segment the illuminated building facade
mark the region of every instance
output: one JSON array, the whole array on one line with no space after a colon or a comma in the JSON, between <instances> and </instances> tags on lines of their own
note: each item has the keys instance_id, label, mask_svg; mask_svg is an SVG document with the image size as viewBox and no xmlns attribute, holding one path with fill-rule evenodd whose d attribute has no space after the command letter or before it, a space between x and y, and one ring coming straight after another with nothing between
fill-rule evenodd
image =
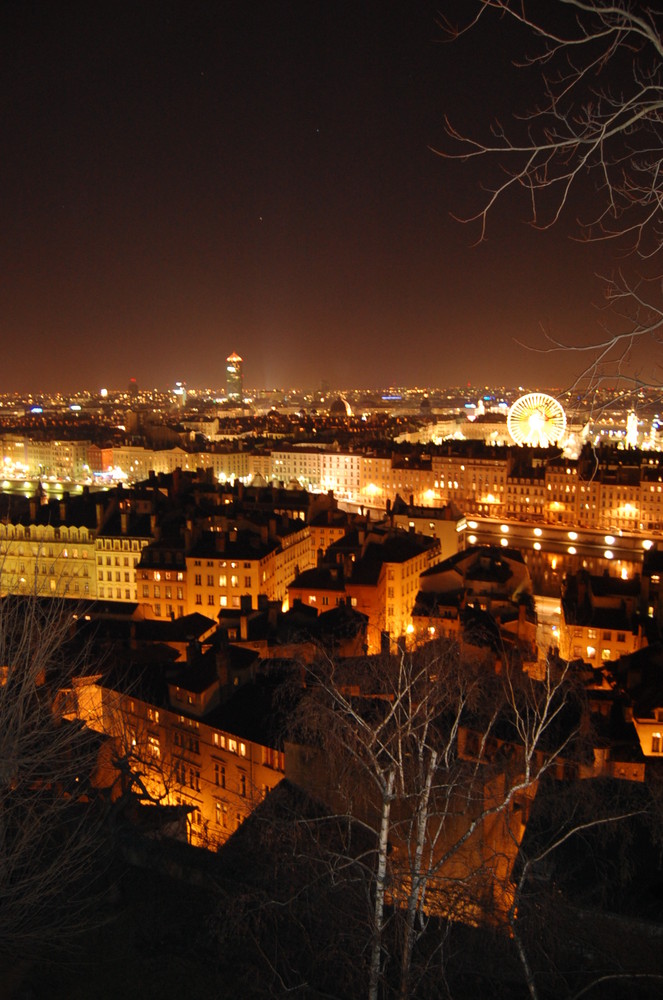
<instances>
[{"instance_id":1,"label":"illuminated building facade","mask_svg":"<svg viewBox=\"0 0 663 1000\"><path fill-rule=\"evenodd\" d=\"M243 376L242 369L243 359L234 352L226 358L226 393L228 400L239 402L243 401Z\"/></svg>"},{"instance_id":2,"label":"illuminated building facade","mask_svg":"<svg viewBox=\"0 0 663 1000\"><path fill-rule=\"evenodd\" d=\"M94 506L87 496L41 504L35 499L29 500L5 495L0 498L9 508L0 521L0 593L35 594L48 597L70 597L76 599L96 598L95 544L96 515Z\"/></svg>"},{"instance_id":3,"label":"illuminated building facade","mask_svg":"<svg viewBox=\"0 0 663 1000\"><path fill-rule=\"evenodd\" d=\"M582 571L566 579L562 594L559 640L560 655L567 660L581 659L597 670L608 661L613 661L639 650L647 643L642 623L638 615L640 600L640 579L624 580L606 575L596 576Z\"/></svg>"},{"instance_id":4,"label":"illuminated building facade","mask_svg":"<svg viewBox=\"0 0 663 1000\"><path fill-rule=\"evenodd\" d=\"M230 715L219 708L219 692L222 685L223 664L206 671L204 661L214 653L205 655L199 664L180 664L180 671L167 686L167 701L158 703L101 683L83 682L77 686L75 714L92 728L114 738L117 758L127 757L132 767L140 771L142 782L153 799L163 805L181 805L187 809L187 840L198 846L213 848L226 841L284 775L284 754L275 746L248 738L240 720L233 726Z\"/></svg>"},{"instance_id":5,"label":"illuminated building facade","mask_svg":"<svg viewBox=\"0 0 663 1000\"><path fill-rule=\"evenodd\" d=\"M324 611L343 602L368 618L367 648L369 653L380 652L383 632L395 638L412 631L412 612L419 585L420 574L440 560L441 555L439 538L376 525L371 528L352 529L327 548L327 560L317 568L298 575L288 589L290 607L296 600Z\"/></svg>"},{"instance_id":6,"label":"illuminated building facade","mask_svg":"<svg viewBox=\"0 0 663 1000\"><path fill-rule=\"evenodd\" d=\"M139 598L136 569L139 562L142 549L153 540L152 531L153 518L147 513L139 514L131 510L128 501L121 501L119 505L115 505L108 511L103 523L98 530L95 543L97 586L97 595L100 600L138 602Z\"/></svg>"}]
</instances>

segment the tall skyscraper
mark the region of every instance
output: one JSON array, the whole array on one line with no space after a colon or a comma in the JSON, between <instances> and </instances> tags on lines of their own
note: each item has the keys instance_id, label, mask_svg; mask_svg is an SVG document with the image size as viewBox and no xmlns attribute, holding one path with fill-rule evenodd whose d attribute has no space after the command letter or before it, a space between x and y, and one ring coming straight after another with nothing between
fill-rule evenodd
<instances>
[{"instance_id":1,"label":"tall skyscraper","mask_svg":"<svg viewBox=\"0 0 663 1000\"><path fill-rule=\"evenodd\" d=\"M183 381L177 381L173 391L175 398L176 404L178 408L185 408L187 400L186 385Z\"/></svg>"},{"instance_id":2,"label":"tall skyscraper","mask_svg":"<svg viewBox=\"0 0 663 1000\"><path fill-rule=\"evenodd\" d=\"M243 360L237 353L232 353L226 360L226 383L227 385L226 392L228 400L241 402L243 398L243 383L242 366Z\"/></svg>"}]
</instances>

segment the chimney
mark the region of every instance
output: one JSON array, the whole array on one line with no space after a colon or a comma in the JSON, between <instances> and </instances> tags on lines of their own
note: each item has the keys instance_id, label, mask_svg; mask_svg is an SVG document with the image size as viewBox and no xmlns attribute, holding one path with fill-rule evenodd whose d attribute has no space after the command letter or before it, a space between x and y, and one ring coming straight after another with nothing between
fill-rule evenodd
<instances>
[{"instance_id":1,"label":"chimney","mask_svg":"<svg viewBox=\"0 0 663 1000\"><path fill-rule=\"evenodd\" d=\"M240 639L245 642L248 641L248 618L247 614L243 613L240 617Z\"/></svg>"},{"instance_id":2,"label":"chimney","mask_svg":"<svg viewBox=\"0 0 663 1000\"><path fill-rule=\"evenodd\" d=\"M129 513L126 509L120 512L121 532L122 535L128 535L128 529Z\"/></svg>"},{"instance_id":3,"label":"chimney","mask_svg":"<svg viewBox=\"0 0 663 1000\"><path fill-rule=\"evenodd\" d=\"M222 686L228 686L228 656L226 647L218 648L216 655L216 667L217 675Z\"/></svg>"}]
</instances>

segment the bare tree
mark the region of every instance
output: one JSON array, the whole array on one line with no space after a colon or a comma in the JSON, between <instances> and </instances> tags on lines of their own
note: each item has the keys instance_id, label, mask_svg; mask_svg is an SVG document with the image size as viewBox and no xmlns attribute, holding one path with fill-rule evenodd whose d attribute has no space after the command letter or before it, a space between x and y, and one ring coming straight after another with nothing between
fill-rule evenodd
<instances>
[{"instance_id":1,"label":"bare tree","mask_svg":"<svg viewBox=\"0 0 663 1000\"><path fill-rule=\"evenodd\" d=\"M50 948L66 949L68 941L86 927L99 896L93 888L103 869L103 813L90 780L98 757L99 739L78 722L65 719L59 708L59 692L82 666L83 650L73 654L69 644L72 613L61 601L40 602L37 598L5 598L0 604L0 936L2 957L12 963L43 958Z\"/></svg>"},{"instance_id":2,"label":"bare tree","mask_svg":"<svg viewBox=\"0 0 663 1000\"><path fill-rule=\"evenodd\" d=\"M629 995L658 996L663 978L663 964L651 941L661 938L661 929L634 918L633 910L620 910L645 843L653 841L655 809L649 786L601 776L592 781L567 779L560 781L550 775L542 782L513 875L513 897L507 920L530 1000L551 995L575 998L586 995L620 997L628 980ZM658 851L652 842L650 854L656 859Z\"/></svg>"},{"instance_id":3,"label":"bare tree","mask_svg":"<svg viewBox=\"0 0 663 1000\"><path fill-rule=\"evenodd\" d=\"M635 343L650 337L658 346L663 322L663 288L659 259L663 236L663 12L655 7L630 0L552 0L544 5L533 0L477 0L470 17L461 24L444 23L453 38L477 29L493 15L512 23L515 37L527 39L517 67L541 85L540 99L531 106L514 108L510 123L495 121L479 135L450 118L447 122L448 146L437 151L444 156L469 161L486 160L486 190L484 201L464 221L478 222L483 240L493 207L512 189L523 190L530 207L530 223L543 230L557 224L577 189L594 211L579 219L579 236L585 240L614 240L621 256L631 256L631 262L604 279L607 303L615 307L614 318L596 343L587 347L564 343L550 336L544 350L572 350L586 353L589 359L581 364L579 379L595 385L608 376L651 385L652 373L642 378L627 365ZM586 198L587 182L593 183L594 196Z\"/></svg>"},{"instance_id":4,"label":"bare tree","mask_svg":"<svg viewBox=\"0 0 663 1000\"><path fill-rule=\"evenodd\" d=\"M344 665L326 659L310 667L298 730L305 762L296 778L328 801L336 818L344 816L364 829L369 848L353 862L365 866L373 898L367 995L374 1000L395 980L394 993L402 1000L419 992L415 956L416 945L426 936L429 919L443 917L475 922L506 922L514 904L512 874L525 824L523 820L541 778L565 757L579 753L582 725L582 702L567 669L536 682L507 668L500 674L488 675L476 665L460 660L454 648L440 641L416 651Z\"/></svg>"}]
</instances>

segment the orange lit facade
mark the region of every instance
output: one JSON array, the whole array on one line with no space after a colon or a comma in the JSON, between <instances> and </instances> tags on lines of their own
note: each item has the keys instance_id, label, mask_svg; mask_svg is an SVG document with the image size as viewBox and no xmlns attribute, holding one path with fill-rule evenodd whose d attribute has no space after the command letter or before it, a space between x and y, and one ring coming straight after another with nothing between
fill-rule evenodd
<instances>
[{"instance_id":1,"label":"orange lit facade","mask_svg":"<svg viewBox=\"0 0 663 1000\"><path fill-rule=\"evenodd\" d=\"M227 840L271 789L283 778L284 758L281 751L216 727L203 717L208 708L209 691L196 692L174 687L171 693L172 706L164 708L100 685L85 691L80 687L78 716L91 727L115 739L120 756L126 756L132 767L138 772L152 801L161 805L183 805L188 807L188 839L191 844L213 848ZM182 700L180 713L176 707L178 696Z\"/></svg>"}]
</instances>

